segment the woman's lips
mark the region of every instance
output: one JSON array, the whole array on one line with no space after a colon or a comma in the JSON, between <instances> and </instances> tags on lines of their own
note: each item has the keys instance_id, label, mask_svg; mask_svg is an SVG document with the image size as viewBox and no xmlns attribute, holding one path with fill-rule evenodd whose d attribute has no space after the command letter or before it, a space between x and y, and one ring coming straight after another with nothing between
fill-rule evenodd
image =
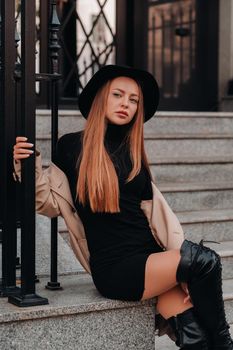
<instances>
[{"instance_id":1,"label":"woman's lips","mask_svg":"<svg viewBox=\"0 0 233 350\"><path fill-rule=\"evenodd\" d=\"M128 117L128 114L126 112L118 111L119 112L115 112L120 116L118 117L124 118Z\"/></svg>"}]
</instances>

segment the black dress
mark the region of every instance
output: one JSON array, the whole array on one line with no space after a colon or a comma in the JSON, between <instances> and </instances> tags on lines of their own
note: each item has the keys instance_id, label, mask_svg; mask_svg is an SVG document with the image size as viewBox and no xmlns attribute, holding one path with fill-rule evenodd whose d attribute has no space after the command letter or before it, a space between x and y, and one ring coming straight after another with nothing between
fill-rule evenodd
<instances>
[{"instance_id":1,"label":"black dress","mask_svg":"<svg viewBox=\"0 0 233 350\"><path fill-rule=\"evenodd\" d=\"M140 173L131 181L126 184L125 182L132 167L128 149L124 141L125 136L128 130L129 126L120 126L109 124L107 130L105 137L105 145L109 153L114 165L118 176L120 193L119 203L120 205L120 213L93 213L89 205L83 207L76 198L76 186L78 173L77 160L81 150L81 132L64 135L58 142L56 163L67 175L76 208L84 226L90 255L90 265L93 281L96 287L102 295L108 298L133 301L141 299L144 291L145 267L147 258L150 254L162 251L161 247L159 247L152 234L146 217L140 207L141 200L146 199L152 199L152 190L149 173L142 164Z\"/></svg>"}]
</instances>

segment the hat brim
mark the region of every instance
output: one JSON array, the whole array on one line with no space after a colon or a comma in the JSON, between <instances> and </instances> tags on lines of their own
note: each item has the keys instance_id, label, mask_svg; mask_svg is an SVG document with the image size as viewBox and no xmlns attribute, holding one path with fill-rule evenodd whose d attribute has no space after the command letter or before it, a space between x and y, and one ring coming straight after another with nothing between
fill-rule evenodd
<instances>
[{"instance_id":1,"label":"hat brim","mask_svg":"<svg viewBox=\"0 0 233 350\"><path fill-rule=\"evenodd\" d=\"M159 101L159 90L158 85L153 75L146 71L126 66L110 65L106 65L96 72L84 88L79 97L79 107L80 111L85 118L87 118L93 101L96 94L100 87L101 87L108 81L117 77L122 76L129 77L135 80L140 86L142 90L144 102L144 122L150 119L155 113L157 109Z\"/></svg>"}]
</instances>

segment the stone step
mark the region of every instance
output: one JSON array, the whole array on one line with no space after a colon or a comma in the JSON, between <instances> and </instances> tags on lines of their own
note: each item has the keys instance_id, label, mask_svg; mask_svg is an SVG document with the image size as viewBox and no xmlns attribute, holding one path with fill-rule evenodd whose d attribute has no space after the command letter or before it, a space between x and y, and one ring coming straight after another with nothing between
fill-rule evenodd
<instances>
[{"instance_id":1,"label":"stone step","mask_svg":"<svg viewBox=\"0 0 233 350\"><path fill-rule=\"evenodd\" d=\"M24 308L19 308L8 303L6 298L0 299L0 328L1 350L17 349L23 350L38 349L38 343L40 349L51 350L57 349L80 350L133 350L137 349L144 350L155 350L154 315L155 311L153 299L142 302L124 302L103 298L97 291L93 284L91 277L87 275L81 275L79 276L62 276L61 283L63 290L53 292L45 289L47 279L42 279L37 288L37 294L49 298L49 305Z\"/></svg>"},{"instance_id":2,"label":"stone step","mask_svg":"<svg viewBox=\"0 0 233 350\"><path fill-rule=\"evenodd\" d=\"M166 139L166 138L158 140L152 139L145 139L145 146L148 157L151 163L156 163L156 158L169 157L181 157L179 158L188 157L190 154L193 157L200 157L205 156L212 157L218 156L218 157L227 155L232 157L233 153L233 135L232 138L224 139L209 139L204 137L199 139L195 138L184 139Z\"/></svg>"},{"instance_id":3,"label":"stone step","mask_svg":"<svg viewBox=\"0 0 233 350\"><path fill-rule=\"evenodd\" d=\"M233 131L233 113L220 113L216 112L212 113L206 112L158 112L152 119L145 124L145 133L149 133L153 131L161 134L165 134L182 133L183 135L188 134L206 134L227 133Z\"/></svg>"},{"instance_id":4,"label":"stone step","mask_svg":"<svg viewBox=\"0 0 233 350\"><path fill-rule=\"evenodd\" d=\"M223 271L223 279L233 279L233 214L233 209L229 210L229 215L222 213L221 214L221 210L215 212L217 216L214 222L214 213L209 214L206 218L202 212L202 218L200 217L197 219L200 221L202 220L201 224L203 225L203 221L206 221L209 225L208 229L212 228L212 233L211 231L207 231L203 233L200 229L196 234L189 230L185 223L189 220L188 226L193 220L195 223L195 218L192 218L191 213L194 212L181 213L177 213L185 233L185 238L193 241L198 243L202 239L206 240L219 242L219 244L213 243L205 243L205 245L209 246L213 249L218 252L222 259ZM62 218L59 218L59 231L62 236L69 245L68 234L67 229L64 222ZM227 220L231 217L231 221L222 221L229 226L225 225L228 230L219 232L217 229L223 223L219 220ZM196 224L199 223L197 220ZM210 223L211 219L213 221ZM224 229L224 226L221 227ZM215 236L213 233L214 230Z\"/></svg>"},{"instance_id":5,"label":"stone step","mask_svg":"<svg viewBox=\"0 0 233 350\"><path fill-rule=\"evenodd\" d=\"M81 130L84 128L85 124L85 120L81 115L79 112L75 111L64 110L60 110L59 113L58 126L59 124L59 133L62 134L69 133L75 131ZM49 111L47 110L37 110L36 117L36 129L37 135L51 134L51 115Z\"/></svg>"},{"instance_id":6,"label":"stone step","mask_svg":"<svg viewBox=\"0 0 233 350\"><path fill-rule=\"evenodd\" d=\"M233 208L228 209L217 209L196 211L180 212L176 213L184 231L186 238L195 242L200 242L201 239L207 240L211 240L219 242L227 242L233 240ZM59 231L62 236L67 243L69 243L67 236L68 232L63 219L59 216Z\"/></svg>"},{"instance_id":7,"label":"stone step","mask_svg":"<svg viewBox=\"0 0 233 350\"><path fill-rule=\"evenodd\" d=\"M90 275L81 276L63 276L61 280L63 290L51 292L43 288L47 281L43 278L37 286L37 294L49 298L49 305L24 308L18 308L8 303L6 298L0 299L0 335L2 350L18 349L22 350L37 349L39 343L41 349L52 350L62 349L97 350L102 349L111 350L140 349L145 350L164 349L158 345L166 341L166 337L159 338L154 335L154 299L141 302L123 302L104 298L98 293L93 284ZM228 322L233 323L233 280L223 281L224 299Z\"/></svg>"},{"instance_id":8,"label":"stone step","mask_svg":"<svg viewBox=\"0 0 233 350\"><path fill-rule=\"evenodd\" d=\"M176 156L172 157L168 157L164 156L164 157L155 156L155 162L151 161L150 164L153 165L193 165L204 164L202 165L209 164L218 164L233 163L233 155L215 156L194 156L191 154L189 155L181 157L183 158Z\"/></svg>"},{"instance_id":9,"label":"stone step","mask_svg":"<svg viewBox=\"0 0 233 350\"><path fill-rule=\"evenodd\" d=\"M187 158L191 155L196 158L200 157L224 157L227 153L228 157L233 157L233 135L231 138L223 139L212 139L204 138L196 139L187 139L183 138L181 139L175 138L167 140L167 138L161 139L145 139L145 146L149 161L156 164L158 158L160 159L164 157L170 158L174 157L179 158ZM50 159L51 150L50 140L49 135L39 136L37 138L36 148L41 151L42 154L45 159Z\"/></svg>"},{"instance_id":10,"label":"stone step","mask_svg":"<svg viewBox=\"0 0 233 350\"><path fill-rule=\"evenodd\" d=\"M204 244L214 250L221 256L222 266L223 269L222 272L223 279L233 279L233 241L229 241L227 242L219 242L219 244L206 242Z\"/></svg>"},{"instance_id":11,"label":"stone step","mask_svg":"<svg viewBox=\"0 0 233 350\"><path fill-rule=\"evenodd\" d=\"M233 198L233 182L209 183L205 183L161 183L157 184L159 189L164 195L172 209L177 212L182 211L189 211L211 209L215 209L232 208Z\"/></svg>"},{"instance_id":12,"label":"stone step","mask_svg":"<svg viewBox=\"0 0 233 350\"><path fill-rule=\"evenodd\" d=\"M188 182L193 181L208 182L233 181L233 161L230 163L210 163L188 164L156 164L151 165L151 170L156 182Z\"/></svg>"},{"instance_id":13,"label":"stone step","mask_svg":"<svg viewBox=\"0 0 233 350\"><path fill-rule=\"evenodd\" d=\"M169 134L180 133L184 135L187 134L216 134L233 133L233 113L205 112L157 112L155 117L143 125L145 128L145 133L155 132L161 134ZM59 110L59 130L63 133L71 132L74 130L79 130L85 126L85 120L81 115L79 111L65 110ZM37 110L37 116L36 120L37 124L37 134L42 134L47 133L50 128L51 119L49 110Z\"/></svg>"},{"instance_id":14,"label":"stone step","mask_svg":"<svg viewBox=\"0 0 233 350\"><path fill-rule=\"evenodd\" d=\"M46 277L50 276L51 256L51 220L44 216L36 215L36 273L39 278L46 276ZM68 239L64 240L64 236L58 234L58 272L59 276L65 275L76 274L83 274L84 270L83 268L77 259L73 251L68 243ZM20 229L18 229L17 240L17 257L19 257L21 262L21 247L20 240L21 234ZM0 278L2 278L2 259L0 259ZM0 244L0 256L2 256L2 244ZM21 276L20 275L20 270L17 270L17 277Z\"/></svg>"},{"instance_id":15,"label":"stone step","mask_svg":"<svg viewBox=\"0 0 233 350\"><path fill-rule=\"evenodd\" d=\"M233 208L228 209L216 209L208 210L176 212L181 223L187 238L193 241L198 242L202 239L208 240L221 241L219 242L231 241L233 237Z\"/></svg>"}]
</instances>

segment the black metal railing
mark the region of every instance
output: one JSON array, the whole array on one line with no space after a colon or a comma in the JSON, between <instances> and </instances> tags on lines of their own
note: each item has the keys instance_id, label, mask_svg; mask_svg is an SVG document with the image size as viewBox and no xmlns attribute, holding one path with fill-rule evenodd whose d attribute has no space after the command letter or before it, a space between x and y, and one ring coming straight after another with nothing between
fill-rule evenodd
<instances>
[{"instance_id":1,"label":"black metal railing","mask_svg":"<svg viewBox=\"0 0 233 350\"><path fill-rule=\"evenodd\" d=\"M0 45L1 49L0 54L0 127L0 205L2 237L2 281L0 289L0 295L5 296L19 291L16 285L16 271L15 267L16 257L16 229L15 186L12 177L12 148L15 138L15 106L14 89L15 89L13 77L15 65L15 3L12 1L1 1L0 6L0 14L1 36Z\"/></svg>"},{"instance_id":2,"label":"black metal railing","mask_svg":"<svg viewBox=\"0 0 233 350\"><path fill-rule=\"evenodd\" d=\"M36 132L35 127L36 92L35 86L36 81L42 83L46 82L50 87L51 103L52 154L50 158L54 159L58 133L58 83L62 76L58 72L58 54L60 47L58 43L58 34L60 23L57 16L56 0L49 0L49 8L50 14L48 24L48 34L49 42L48 49L50 61L48 73L36 73L35 68L36 48L35 31L35 18L36 14L35 2L21 1L20 16L20 26L17 22L18 14L15 21L15 0L1 1L0 22L1 27L0 48L0 67L1 71L0 88L0 138L0 216L2 240L2 280L0 290L2 296L8 296L9 302L21 306L28 306L46 304L48 300L37 295L35 291L35 159L34 155L25 160L21 161L22 171L22 180L19 186L13 180L13 164L12 153L16 135L25 135L34 145ZM46 287L52 289L61 288L57 278L57 220L53 218L51 237L51 279ZM21 268L20 287L16 287L16 258L17 226L21 228ZM20 207L20 212L16 216L16 209ZM16 28L20 29L20 37ZM19 44L21 51L17 51Z\"/></svg>"},{"instance_id":3,"label":"black metal railing","mask_svg":"<svg viewBox=\"0 0 233 350\"><path fill-rule=\"evenodd\" d=\"M87 0L83 3L76 0L63 1L59 1L59 12L61 20L61 25L59 35L61 50L59 61L60 72L62 73L62 79L59 84L60 98L61 105L70 105L74 104L77 106L79 95L83 87L95 72L102 66L106 64L115 63L115 48L116 44L115 31L116 31L115 24L111 23L110 19L114 18L116 9L116 0Z\"/></svg>"}]
</instances>

